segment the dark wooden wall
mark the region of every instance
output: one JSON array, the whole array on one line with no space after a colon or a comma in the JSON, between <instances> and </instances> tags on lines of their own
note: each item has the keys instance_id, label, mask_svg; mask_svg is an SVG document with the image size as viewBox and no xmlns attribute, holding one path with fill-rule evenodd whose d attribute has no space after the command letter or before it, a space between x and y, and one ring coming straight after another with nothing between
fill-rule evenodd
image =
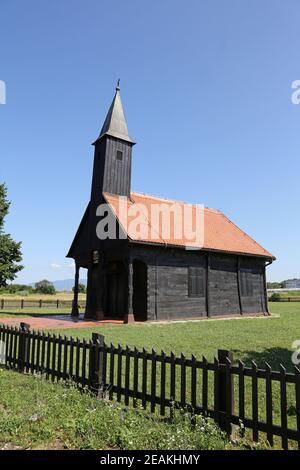
<instances>
[{"instance_id":1,"label":"dark wooden wall","mask_svg":"<svg viewBox=\"0 0 300 470\"><path fill-rule=\"evenodd\" d=\"M181 318L197 318L205 316L215 316L235 314L262 313L267 313L264 279L265 260L257 258L229 255L181 250L179 249L152 247L144 245L131 245L131 260L139 259L148 264L147 283L147 308L148 320L172 319ZM201 297L188 297L188 270L189 266L198 266L203 268L206 286L205 296ZM243 269L252 280L253 291L251 296L242 296L239 274Z\"/></svg>"},{"instance_id":2,"label":"dark wooden wall","mask_svg":"<svg viewBox=\"0 0 300 470\"><path fill-rule=\"evenodd\" d=\"M105 136L95 144L94 167L91 200L96 199L98 202L103 192L106 192L119 195L129 196L130 192L131 176L132 144L109 136ZM122 159L121 161L116 158L118 150L122 152Z\"/></svg>"}]
</instances>

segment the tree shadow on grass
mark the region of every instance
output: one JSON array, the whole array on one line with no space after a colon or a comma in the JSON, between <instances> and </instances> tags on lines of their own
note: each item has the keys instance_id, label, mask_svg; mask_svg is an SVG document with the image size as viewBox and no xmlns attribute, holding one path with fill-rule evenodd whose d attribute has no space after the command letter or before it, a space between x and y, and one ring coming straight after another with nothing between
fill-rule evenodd
<instances>
[{"instance_id":1,"label":"tree shadow on grass","mask_svg":"<svg viewBox=\"0 0 300 470\"><path fill-rule=\"evenodd\" d=\"M255 361L259 368L265 368L265 363L267 362L271 366L273 370L279 370L280 364L281 364L290 372L294 372L294 365L292 361L292 355L294 351L285 348L277 347L272 347L259 352L254 350L245 351L237 350L239 349L232 350L233 354L244 362L247 366L251 366L251 360Z\"/></svg>"}]
</instances>

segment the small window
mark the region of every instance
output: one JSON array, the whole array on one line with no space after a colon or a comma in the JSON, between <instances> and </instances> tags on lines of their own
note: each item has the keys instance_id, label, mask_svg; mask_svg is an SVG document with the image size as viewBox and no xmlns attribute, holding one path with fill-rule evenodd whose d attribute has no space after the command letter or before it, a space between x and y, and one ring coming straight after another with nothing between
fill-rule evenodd
<instances>
[{"instance_id":1,"label":"small window","mask_svg":"<svg viewBox=\"0 0 300 470\"><path fill-rule=\"evenodd\" d=\"M188 296L191 297L204 297L205 293L204 270L202 267L189 267L188 270Z\"/></svg>"},{"instance_id":2,"label":"small window","mask_svg":"<svg viewBox=\"0 0 300 470\"><path fill-rule=\"evenodd\" d=\"M240 275L241 285L241 295L245 297L248 297L253 296L253 284L252 275L251 271L241 271Z\"/></svg>"},{"instance_id":3,"label":"small window","mask_svg":"<svg viewBox=\"0 0 300 470\"><path fill-rule=\"evenodd\" d=\"M122 161L123 159L123 152L119 150L117 150L116 157L117 160Z\"/></svg>"},{"instance_id":4,"label":"small window","mask_svg":"<svg viewBox=\"0 0 300 470\"><path fill-rule=\"evenodd\" d=\"M92 252L92 258L93 264L98 264L99 262L99 252L96 250Z\"/></svg>"}]
</instances>

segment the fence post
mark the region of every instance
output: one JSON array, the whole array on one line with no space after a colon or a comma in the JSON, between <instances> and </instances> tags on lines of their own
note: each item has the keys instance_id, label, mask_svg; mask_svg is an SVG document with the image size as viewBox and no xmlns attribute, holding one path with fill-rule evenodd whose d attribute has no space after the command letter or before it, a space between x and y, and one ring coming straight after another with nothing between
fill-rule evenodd
<instances>
[{"instance_id":1,"label":"fence post","mask_svg":"<svg viewBox=\"0 0 300 470\"><path fill-rule=\"evenodd\" d=\"M217 414L220 428L227 433L228 437L232 435L232 431L231 416L233 413L234 402L233 389L233 382L231 372L231 365L233 361L233 356L231 352L227 350L218 350L218 359L219 363L218 378L218 386L216 391L218 394L218 410L214 410L218 413Z\"/></svg>"},{"instance_id":2,"label":"fence post","mask_svg":"<svg viewBox=\"0 0 300 470\"><path fill-rule=\"evenodd\" d=\"M89 363L89 376L90 386L93 392L97 393L103 389L104 383L103 371L104 369L104 336L100 334L96 333L92 333L92 338L90 350Z\"/></svg>"},{"instance_id":3,"label":"fence post","mask_svg":"<svg viewBox=\"0 0 300 470\"><path fill-rule=\"evenodd\" d=\"M30 328L30 325L22 322L20 325L19 334L19 338L18 359L18 368L19 372L23 372L28 358L29 350L29 336L28 336Z\"/></svg>"}]
</instances>

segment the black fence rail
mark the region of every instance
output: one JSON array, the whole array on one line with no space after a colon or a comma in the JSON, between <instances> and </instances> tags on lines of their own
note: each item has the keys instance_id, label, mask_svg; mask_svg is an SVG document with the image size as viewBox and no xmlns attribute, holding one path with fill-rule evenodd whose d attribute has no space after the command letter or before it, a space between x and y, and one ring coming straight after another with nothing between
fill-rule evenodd
<instances>
[{"instance_id":1,"label":"black fence rail","mask_svg":"<svg viewBox=\"0 0 300 470\"><path fill-rule=\"evenodd\" d=\"M278 302L300 302L300 296L296 296L282 297L284 296L280 297L272 298L271 294L268 299L269 301Z\"/></svg>"},{"instance_id":2,"label":"black fence rail","mask_svg":"<svg viewBox=\"0 0 300 470\"><path fill-rule=\"evenodd\" d=\"M2 363L8 368L29 373L42 373L52 381L66 381L71 380L83 387L87 387L94 393L121 401L126 405L141 406L163 416L168 412L172 417L177 407L193 414L201 414L212 417L229 436L234 425L251 429L253 440L258 441L262 433L272 446L276 435L280 437L282 449L288 449L290 441L295 441L300 449L300 371L296 366L293 373L288 373L282 365L279 371L273 371L267 362L264 369L258 368L253 360L251 367L246 367L242 361L235 365L230 351L218 350L218 356L212 364L203 356L201 361L194 356L186 358L184 354L176 356L172 352L169 356L162 352L140 350L133 348L105 344L104 336L93 333L91 341L41 332L31 331L28 324L22 323L20 328L0 325L1 355Z\"/></svg>"},{"instance_id":3,"label":"black fence rail","mask_svg":"<svg viewBox=\"0 0 300 470\"><path fill-rule=\"evenodd\" d=\"M44 300L46 299L6 299L2 298L0 301L0 310L9 309L14 309L37 308L53 308L57 309L72 308L72 300L50 299ZM79 301L78 306L80 309L84 309L86 302L84 301Z\"/></svg>"}]
</instances>

